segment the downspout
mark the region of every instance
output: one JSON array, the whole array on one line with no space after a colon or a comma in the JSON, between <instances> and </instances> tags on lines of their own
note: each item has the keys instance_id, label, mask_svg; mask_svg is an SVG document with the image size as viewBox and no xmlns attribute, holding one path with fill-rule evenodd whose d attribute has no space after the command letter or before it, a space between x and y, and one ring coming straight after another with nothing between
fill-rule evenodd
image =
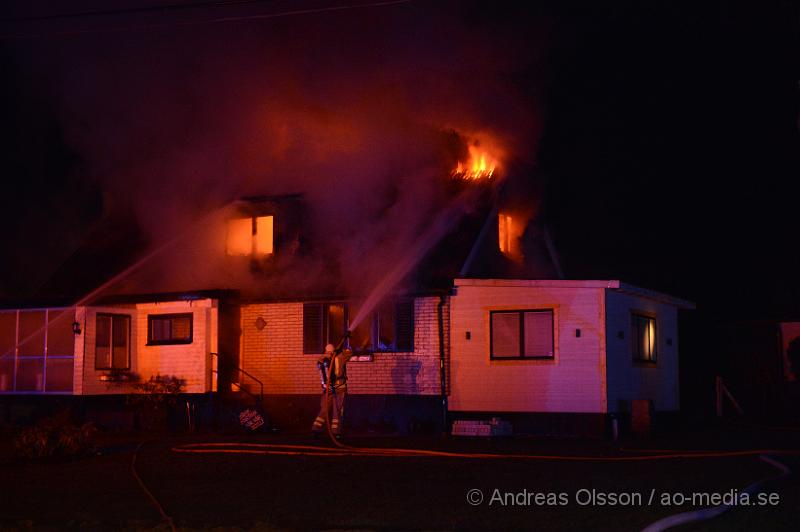
<instances>
[{"instance_id":1,"label":"downspout","mask_svg":"<svg viewBox=\"0 0 800 532\"><path fill-rule=\"evenodd\" d=\"M446 295L442 294L439 302L437 306L438 330L439 340L439 359L440 381L440 387L442 414L442 430L443 434L447 434L447 416L448 408L446 384L446 364L444 338L444 326L443 309L446 299Z\"/></svg>"}]
</instances>

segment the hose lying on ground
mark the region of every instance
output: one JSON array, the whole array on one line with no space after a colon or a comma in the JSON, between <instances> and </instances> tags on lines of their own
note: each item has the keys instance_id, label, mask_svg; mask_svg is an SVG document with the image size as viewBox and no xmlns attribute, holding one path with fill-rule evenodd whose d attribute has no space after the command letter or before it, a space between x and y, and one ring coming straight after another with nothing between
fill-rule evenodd
<instances>
[{"instance_id":1,"label":"hose lying on ground","mask_svg":"<svg viewBox=\"0 0 800 532\"><path fill-rule=\"evenodd\" d=\"M698 510L680 513L663 518L651 524L642 530L642 532L660 532L673 527L693 522L697 522L707 520L716 517L733 508L733 504L723 504L716 506ZM771 465L780 471L780 474L757 481L744 488L741 492L749 495L753 495L759 491L768 482L789 476L791 471L783 464L764 454L760 454L759 459Z\"/></svg>"},{"instance_id":2,"label":"hose lying on ground","mask_svg":"<svg viewBox=\"0 0 800 532\"><path fill-rule=\"evenodd\" d=\"M140 450L146 441L141 441L133 452L130 468L130 470L133 476L142 490L147 496L159 512L162 518L171 528L172 532L176 532L176 528L171 517L166 514L161 504L147 487L136 471L136 461Z\"/></svg>"},{"instance_id":3,"label":"hose lying on ground","mask_svg":"<svg viewBox=\"0 0 800 532\"><path fill-rule=\"evenodd\" d=\"M334 447L315 445L272 444L228 442L183 444L172 447L172 451L179 453L189 453L208 454L217 453L325 456L329 457L342 456L437 457L483 459L512 459L597 462L632 462L657 460L747 456L754 456L768 454L800 455L800 451L789 451L768 449L725 451L680 451L660 452L635 456L597 456L530 454L475 453L426 450L422 449L409 449L349 446L331 438L338 445Z\"/></svg>"},{"instance_id":4,"label":"hose lying on ground","mask_svg":"<svg viewBox=\"0 0 800 532\"><path fill-rule=\"evenodd\" d=\"M741 493L756 494L765 483L790 475L790 471L786 466L766 454L800 456L799 451L761 449L753 450L723 451L626 450L628 452L644 452L649 453L635 456L583 456L527 454L469 453L411 449L356 447L343 444L331 435L331 440L337 447L306 445L244 443L227 442L223 443L199 443L179 445L172 448L175 453L221 453L244 454L321 456L331 457L342 456L417 457L424 456L435 457L482 459L511 459L598 462L634 462L679 459L714 458L745 456L755 456L781 471L779 475L760 480L744 488ZM690 522L706 520L718 516L732 508L729 504L682 513L658 520L645 528L642 532L660 532L669 528Z\"/></svg>"}]
</instances>

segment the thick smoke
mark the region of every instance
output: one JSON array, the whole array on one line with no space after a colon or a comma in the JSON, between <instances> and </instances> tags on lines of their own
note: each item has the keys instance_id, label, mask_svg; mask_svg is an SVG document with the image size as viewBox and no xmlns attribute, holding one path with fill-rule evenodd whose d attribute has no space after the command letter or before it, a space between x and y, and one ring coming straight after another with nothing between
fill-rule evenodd
<instances>
[{"instance_id":1,"label":"thick smoke","mask_svg":"<svg viewBox=\"0 0 800 532\"><path fill-rule=\"evenodd\" d=\"M209 258L220 240L222 210L216 218L202 218L235 198L247 195L304 193L315 233L324 244L287 283L327 274L335 264L350 289L372 282L403 252L448 199L442 182L470 140L494 146L505 167L532 160L541 119L519 79L529 75L539 57L535 34L542 28L516 23L510 32L502 15L484 23L479 8L464 13L462 4L409 4L284 18L82 35L48 40L48 49L24 50L61 69L53 85L69 143L86 159L87 177L103 187L105 212L131 211L153 247L176 237L189 255L164 254L148 280L158 290L158 279L184 279L187 285L207 286L222 275L241 276Z\"/></svg>"}]
</instances>

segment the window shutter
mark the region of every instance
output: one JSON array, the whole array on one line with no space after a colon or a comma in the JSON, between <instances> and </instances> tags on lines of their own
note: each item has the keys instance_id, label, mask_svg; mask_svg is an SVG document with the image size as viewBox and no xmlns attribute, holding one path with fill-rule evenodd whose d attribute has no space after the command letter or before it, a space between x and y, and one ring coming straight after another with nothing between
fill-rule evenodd
<instances>
[{"instance_id":1,"label":"window shutter","mask_svg":"<svg viewBox=\"0 0 800 532\"><path fill-rule=\"evenodd\" d=\"M414 332L414 303L412 299L408 301L398 302L396 306L397 318L397 329L396 350L399 352L412 352L414 348L413 346Z\"/></svg>"},{"instance_id":2,"label":"window shutter","mask_svg":"<svg viewBox=\"0 0 800 532\"><path fill-rule=\"evenodd\" d=\"M303 353L321 353L323 350L323 313L321 304L311 303L313 304L304 304L303 311Z\"/></svg>"},{"instance_id":3,"label":"window shutter","mask_svg":"<svg viewBox=\"0 0 800 532\"><path fill-rule=\"evenodd\" d=\"M553 357L553 317L552 312L525 312L524 319L525 348L524 356L529 357Z\"/></svg>"}]
</instances>

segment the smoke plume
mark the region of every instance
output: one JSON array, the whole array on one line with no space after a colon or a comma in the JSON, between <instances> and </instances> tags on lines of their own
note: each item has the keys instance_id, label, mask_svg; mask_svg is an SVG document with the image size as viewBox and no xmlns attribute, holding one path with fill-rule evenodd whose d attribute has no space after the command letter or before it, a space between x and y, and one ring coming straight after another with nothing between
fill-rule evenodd
<instances>
[{"instance_id":1,"label":"smoke plume","mask_svg":"<svg viewBox=\"0 0 800 532\"><path fill-rule=\"evenodd\" d=\"M185 248L183 257L165 254L150 275L151 288L159 290L158 279L179 278L203 287L225 275L238 276L210 258L226 211L215 211L238 196L303 192L320 253L286 279L321 276L335 264L348 288L376 281L449 200L443 183L470 141L493 147L505 169L533 161L541 118L528 89L540 59L542 23L507 25L515 13L483 13L489 7L450 3L413 3L264 20L165 27L147 31L100 32L17 44L20 51L50 73L57 67L51 86L68 143L85 159L85 178L102 187L105 213L130 212L152 247L178 237Z\"/></svg>"}]
</instances>

